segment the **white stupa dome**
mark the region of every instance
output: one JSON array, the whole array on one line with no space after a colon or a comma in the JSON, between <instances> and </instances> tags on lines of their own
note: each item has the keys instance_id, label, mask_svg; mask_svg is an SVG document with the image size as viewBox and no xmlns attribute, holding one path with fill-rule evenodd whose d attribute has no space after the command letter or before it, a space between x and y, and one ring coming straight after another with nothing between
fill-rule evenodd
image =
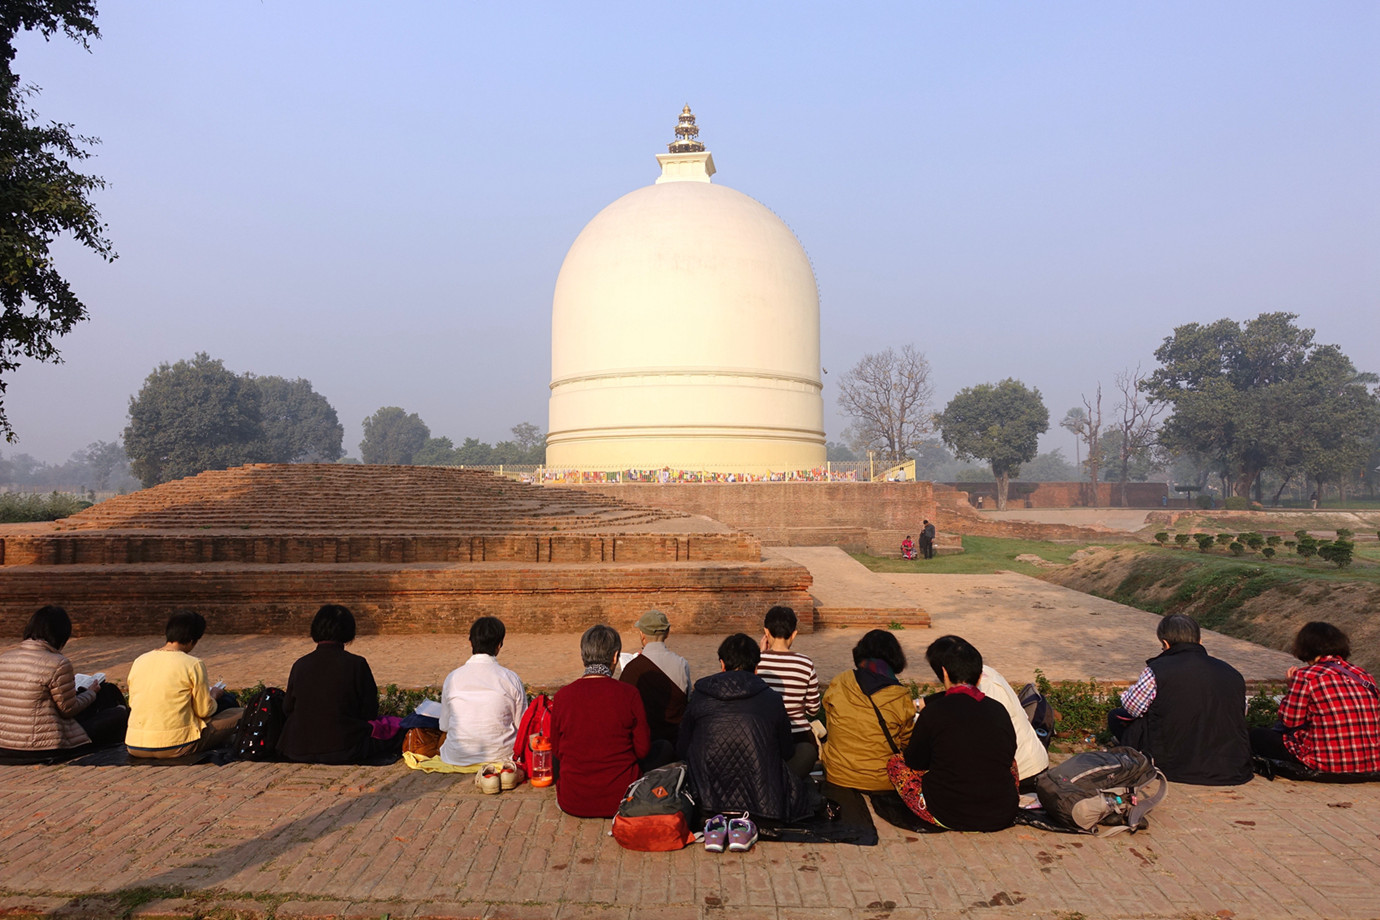
<instances>
[{"instance_id":1,"label":"white stupa dome","mask_svg":"<svg viewBox=\"0 0 1380 920\"><path fill-rule=\"evenodd\" d=\"M686 106L670 153L658 155L664 173L655 184L629 193L602 210L580 233L561 267L553 301L552 374L547 460L548 467L598 470L663 468L756 473L808 469L824 465L825 451L819 358L819 304L811 263L793 232L765 206L738 191L711 183L713 158L695 138L694 119Z\"/></svg>"}]
</instances>

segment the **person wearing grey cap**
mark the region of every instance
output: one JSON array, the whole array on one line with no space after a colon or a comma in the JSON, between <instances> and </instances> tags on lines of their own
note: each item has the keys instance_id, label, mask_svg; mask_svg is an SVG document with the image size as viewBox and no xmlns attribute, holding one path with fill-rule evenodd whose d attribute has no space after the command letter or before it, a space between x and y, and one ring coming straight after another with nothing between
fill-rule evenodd
<instances>
[{"instance_id":1,"label":"person wearing grey cap","mask_svg":"<svg viewBox=\"0 0 1380 920\"><path fill-rule=\"evenodd\" d=\"M661 611L653 609L646 612L635 624L641 635L642 651L624 666L620 679L636 687L643 700L653 740L664 740L673 745L677 742L679 726L687 704L691 683L690 668L686 659L667 649L665 643L670 631L669 619Z\"/></svg>"}]
</instances>

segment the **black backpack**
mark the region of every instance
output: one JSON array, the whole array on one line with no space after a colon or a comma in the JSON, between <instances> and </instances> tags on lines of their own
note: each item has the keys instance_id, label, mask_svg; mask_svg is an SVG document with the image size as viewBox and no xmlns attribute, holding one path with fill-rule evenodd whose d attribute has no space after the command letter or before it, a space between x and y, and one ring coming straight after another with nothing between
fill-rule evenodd
<instances>
[{"instance_id":1,"label":"black backpack","mask_svg":"<svg viewBox=\"0 0 1380 920\"><path fill-rule=\"evenodd\" d=\"M285 695L283 690L275 687L265 687L252 695L245 704L245 710L236 727L234 746L237 759L256 761L278 761L277 745L285 722L283 707Z\"/></svg>"},{"instance_id":2,"label":"black backpack","mask_svg":"<svg viewBox=\"0 0 1380 920\"><path fill-rule=\"evenodd\" d=\"M1060 826L1102 836L1141 830L1149 825L1144 816L1164 799L1168 788L1168 781L1147 756L1133 748L1123 746L1104 751L1094 751L1075 754L1036 778L1037 795L1049 819ZM1152 792L1151 786L1157 782L1159 787Z\"/></svg>"},{"instance_id":3,"label":"black backpack","mask_svg":"<svg viewBox=\"0 0 1380 920\"><path fill-rule=\"evenodd\" d=\"M1042 693L1041 694L1034 684L1027 683L1018 693L1018 699L1043 746L1048 750L1056 730L1056 722L1059 716Z\"/></svg>"}]
</instances>

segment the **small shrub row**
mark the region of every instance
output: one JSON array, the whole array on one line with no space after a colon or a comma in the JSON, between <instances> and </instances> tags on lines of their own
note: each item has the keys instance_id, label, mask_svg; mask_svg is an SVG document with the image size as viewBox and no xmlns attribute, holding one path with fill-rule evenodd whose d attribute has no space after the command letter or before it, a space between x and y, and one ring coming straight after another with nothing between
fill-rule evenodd
<instances>
[{"instance_id":1,"label":"small shrub row","mask_svg":"<svg viewBox=\"0 0 1380 920\"><path fill-rule=\"evenodd\" d=\"M48 495L20 494L6 493L0 495L0 523L15 523L58 520L72 515L91 506L92 502L70 495L57 492Z\"/></svg>"}]
</instances>

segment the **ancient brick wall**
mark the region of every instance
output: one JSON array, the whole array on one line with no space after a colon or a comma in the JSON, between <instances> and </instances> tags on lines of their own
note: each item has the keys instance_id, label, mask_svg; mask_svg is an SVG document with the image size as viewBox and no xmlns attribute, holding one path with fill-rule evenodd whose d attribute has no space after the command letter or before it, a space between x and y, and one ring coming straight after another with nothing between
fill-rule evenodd
<instances>
[{"instance_id":1,"label":"ancient brick wall","mask_svg":"<svg viewBox=\"0 0 1380 920\"><path fill-rule=\"evenodd\" d=\"M900 531L918 534L922 520L935 518L936 508L933 485L927 482L887 483L687 483L677 484L635 483L552 487L577 489L645 506L660 507L711 518L759 537L765 545L835 545L865 550L870 531Z\"/></svg>"},{"instance_id":2,"label":"ancient brick wall","mask_svg":"<svg viewBox=\"0 0 1380 920\"><path fill-rule=\"evenodd\" d=\"M803 632L812 629L811 575L805 567L784 562L627 565L496 564L417 567L288 565L124 566L15 566L0 571L0 635L17 637L34 609L52 602L68 608L77 635L127 635L160 633L169 612L183 606L204 613L215 632L305 635L319 605L329 602L345 604L355 613L361 633L466 633L475 616L498 615L513 632L580 631L599 621L626 627L651 606L666 611L681 632L723 633L760 630L761 612L775 604L791 605L800 615Z\"/></svg>"},{"instance_id":3,"label":"ancient brick wall","mask_svg":"<svg viewBox=\"0 0 1380 920\"><path fill-rule=\"evenodd\" d=\"M698 527L674 510L634 506L621 497L542 488L472 471L414 467L258 464L206 473L107 501L61 522L6 529L0 539L0 635L16 636L35 608L52 602L68 607L79 634L158 634L171 610L187 606L206 614L217 632L303 634L321 603L341 602L355 611L362 632L465 633L475 616L496 614L514 631L579 631L600 620L626 626L652 605L668 611L681 631L717 633L759 624L761 611L776 603L795 606L805 624L813 623L809 571L791 562L762 562L760 539L744 532L726 533L717 525Z\"/></svg>"},{"instance_id":4,"label":"ancient brick wall","mask_svg":"<svg viewBox=\"0 0 1380 920\"><path fill-rule=\"evenodd\" d=\"M1120 483L1099 482L1095 502L1091 483L1069 482L1013 482L1009 484L1007 507L1055 508L1096 507L1122 507ZM1126 495L1125 506L1135 508L1162 508L1168 493L1166 483L1132 482L1125 485ZM942 484L968 493L974 503L978 495L983 495L985 508L996 508L996 482L951 482Z\"/></svg>"},{"instance_id":5,"label":"ancient brick wall","mask_svg":"<svg viewBox=\"0 0 1380 920\"><path fill-rule=\"evenodd\" d=\"M244 564L451 563L507 562L605 563L632 562L753 561L761 558L759 539L745 533L661 534L580 534L576 533L469 535L344 535L296 534L276 535L202 534L77 531L0 537L0 566L240 563Z\"/></svg>"}]
</instances>

